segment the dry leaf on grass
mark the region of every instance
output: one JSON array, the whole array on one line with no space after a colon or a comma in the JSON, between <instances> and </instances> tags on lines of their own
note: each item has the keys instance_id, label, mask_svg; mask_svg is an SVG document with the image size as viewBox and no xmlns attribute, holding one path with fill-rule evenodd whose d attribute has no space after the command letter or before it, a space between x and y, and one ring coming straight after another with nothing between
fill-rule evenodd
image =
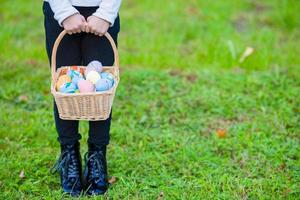
<instances>
[{"instance_id":1,"label":"dry leaf on grass","mask_svg":"<svg viewBox=\"0 0 300 200\"><path fill-rule=\"evenodd\" d=\"M217 132L216 131L218 137L221 138L225 138L227 134L227 133L226 129L218 129Z\"/></svg>"},{"instance_id":2,"label":"dry leaf on grass","mask_svg":"<svg viewBox=\"0 0 300 200\"><path fill-rule=\"evenodd\" d=\"M244 62L246 58L250 56L252 53L253 55L254 49L253 47L247 47L242 55L239 60L240 63Z\"/></svg>"},{"instance_id":3,"label":"dry leaf on grass","mask_svg":"<svg viewBox=\"0 0 300 200\"><path fill-rule=\"evenodd\" d=\"M189 74L185 76L186 80L192 83L194 83L197 79L197 75L195 74Z\"/></svg>"},{"instance_id":4,"label":"dry leaf on grass","mask_svg":"<svg viewBox=\"0 0 300 200\"><path fill-rule=\"evenodd\" d=\"M24 179L25 178L25 174L24 169L22 169L19 175L20 180L21 179Z\"/></svg>"},{"instance_id":5,"label":"dry leaf on grass","mask_svg":"<svg viewBox=\"0 0 300 200\"><path fill-rule=\"evenodd\" d=\"M162 190L157 198L157 200L163 200L164 198L164 192Z\"/></svg>"},{"instance_id":6,"label":"dry leaf on grass","mask_svg":"<svg viewBox=\"0 0 300 200\"><path fill-rule=\"evenodd\" d=\"M186 9L186 13L189 15L193 16L198 15L200 10L194 6L188 6Z\"/></svg>"},{"instance_id":7,"label":"dry leaf on grass","mask_svg":"<svg viewBox=\"0 0 300 200\"><path fill-rule=\"evenodd\" d=\"M113 176L108 180L109 184L114 184L117 180L117 178Z\"/></svg>"},{"instance_id":8,"label":"dry leaf on grass","mask_svg":"<svg viewBox=\"0 0 300 200\"><path fill-rule=\"evenodd\" d=\"M182 75L182 71L178 70L171 70L170 72L169 70L169 75L172 76L181 76Z\"/></svg>"},{"instance_id":9,"label":"dry leaf on grass","mask_svg":"<svg viewBox=\"0 0 300 200\"><path fill-rule=\"evenodd\" d=\"M38 66L38 61L34 59L30 59L26 61L27 64L33 66Z\"/></svg>"}]
</instances>

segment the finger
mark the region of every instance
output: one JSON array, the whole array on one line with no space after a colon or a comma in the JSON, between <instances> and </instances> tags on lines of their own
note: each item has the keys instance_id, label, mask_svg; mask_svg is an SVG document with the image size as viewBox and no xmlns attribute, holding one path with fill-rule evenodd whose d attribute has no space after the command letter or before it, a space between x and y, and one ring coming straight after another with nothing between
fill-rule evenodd
<instances>
[{"instance_id":1,"label":"finger","mask_svg":"<svg viewBox=\"0 0 300 200\"><path fill-rule=\"evenodd\" d=\"M82 22L86 22L86 18L85 20L84 16L81 15L80 17L81 17Z\"/></svg>"},{"instance_id":2,"label":"finger","mask_svg":"<svg viewBox=\"0 0 300 200\"><path fill-rule=\"evenodd\" d=\"M78 33L82 32L82 26L79 26L76 30L77 34Z\"/></svg>"},{"instance_id":3,"label":"finger","mask_svg":"<svg viewBox=\"0 0 300 200\"><path fill-rule=\"evenodd\" d=\"M71 36L72 32L71 29L64 28L66 29L64 30L68 33L66 34L70 34Z\"/></svg>"},{"instance_id":4,"label":"finger","mask_svg":"<svg viewBox=\"0 0 300 200\"><path fill-rule=\"evenodd\" d=\"M87 22L84 22L83 26L82 24L82 30L83 32L87 32L88 28L88 26Z\"/></svg>"},{"instance_id":5,"label":"finger","mask_svg":"<svg viewBox=\"0 0 300 200\"><path fill-rule=\"evenodd\" d=\"M74 28L71 30L72 34L76 34L77 32L78 31Z\"/></svg>"},{"instance_id":6,"label":"finger","mask_svg":"<svg viewBox=\"0 0 300 200\"><path fill-rule=\"evenodd\" d=\"M78 27L77 31L78 30L81 32L85 31L84 23L83 23Z\"/></svg>"},{"instance_id":7,"label":"finger","mask_svg":"<svg viewBox=\"0 0 300 200\"><path fill-rule=\"evenodd\" d=\"M91 18L91 16L89 16L86 21L89 22Z\"/></svg>"},{"instance_id":8,"label":"finger","mask_svg":"<svg viewBox=\"0 0 300 200\"><path fill-rule=\"evenodd\" d=\"M71 35L72 34L73 34L72 30L70 29L64 29L68 32L67 33Z\"/></svg>"},{"instance_id":9,"label":"finger","mask_svg":"<svg viewBox=\"0 0 300 200\"><path fill-rule=\"evenodd\" d=\"M99 32L99 36L103 36L106 32L107 31L102 30L100 31Z\"/></svg>"},{"instance_id":10,"label":"finger","mask_svg":"<svg viewBox=\"0 0 300 200\"><path fill-rule=\"evenodd\" d=\"M73 29L64 29L66 30L68 34L72 35L73 33Z\"/></svg>"},{"instance_id":11,"label":"finger","mask_svg":"<svg viewBox=\"0 0 300 200\"><path fill-rule=\"evenodd\" d=\"M85 32L88 33L90 32L90 30L88 26L85 27Z\"/></svg>"},{"instance_id":12,"label":"finger","mask_svg":"<svg viewBox=\"0 0 300 200\"><path fill-rule=\"evenodd\" d=\"M94 28L91 28L90 32L94 34L98 33L97 32Z\"/></svg>"},{"instance_id":13,"label":"finger","mask_svg":"<svg viewBox=\"0 0 300 200\"><path fill-rule=\"evenodd\" d=\"M77 32L80 27L81 26L75 25L74 25L71 30L71 31L73 34L77 33Z\"/></svg>"},{"instance_id":14,"label":"finger","mask_svg":"<svg viewBox=\"0 0 300 200\"><path fill-rule=\"evenodd\" d=\"M94 32L94 34L100 36L101 32L98 30Z\"/></svg>"}]
</instances>

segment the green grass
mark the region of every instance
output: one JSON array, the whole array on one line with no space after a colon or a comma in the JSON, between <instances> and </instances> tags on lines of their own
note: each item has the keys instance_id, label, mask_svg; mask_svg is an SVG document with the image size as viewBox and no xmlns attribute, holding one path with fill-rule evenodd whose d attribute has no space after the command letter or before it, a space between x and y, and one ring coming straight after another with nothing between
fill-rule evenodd
<instances>
[{"instance_id":1,"label":"green grass","mask_svg":"<svg viewBox=\"0 0 300 200\"><path fill-rule=\"evenodd\" d=\"M119 47L121 59L121 81L114 104L113 120L108 157L110 175L117 177L117 181L110 189L105 197L109 199L156 199L162 191L166 199L300 199L300 98L300 29L300 3L296 0L267 0L262 2L253 0L207 1L201 0L179 1L124 1L121 11L121 31L119 41ZM45 52L43 22L41 1L0 0L0 53L0 199L53 199L68 198L60 193L59 176L50 174L49 170L55 161L59 151L52 113L52 98L50 92L50 73ZM85 121L80 128L82 135L82 154L86 151L86 143L88 126ZM238 61L248 45L256 50L243 63ZM218 129L225 129L227 133L225 138L219 138L216 133ZM26 177L21 179L19 175L23 169Z\"/></svg>"}]
</instances>

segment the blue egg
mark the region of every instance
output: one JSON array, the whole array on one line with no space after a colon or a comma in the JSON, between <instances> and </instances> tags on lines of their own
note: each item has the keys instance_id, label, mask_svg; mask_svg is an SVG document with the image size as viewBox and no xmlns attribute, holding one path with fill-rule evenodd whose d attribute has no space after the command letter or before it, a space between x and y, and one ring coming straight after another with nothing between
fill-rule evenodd
<instances>
[{"instance_id":1,"label":"blue egg","mask_svg":"<svg viewBox=\"0 0 300 200\"><path fill-rule=\"evenodd\" d=\"M77 88L76 84L72 83L73 82L69 82L67 83L66 83L61 86L59 91L63 93L75 93L75 92Z\"/></svg>"},{"instance_id":2,"label":"blue egg","mask_svg":"<svg viewBox=\"0 0 300 200\"><path fill-rule=\"evenodd\" d=\"M108 81L109 85L109 89L113 87L114 81L114 80L109 79L105 79Z\"/></svg>"},{"instance_id":3,"label":"blue egg","mask_svg":"<svg viewBox=\"0 0 300 200\"><path fill-rule=\"evenodd\" d=\"M96 91L100 91L98 92L109 90L110 88L110 84L108 80L106 79L99 79L96 83L95 88L96 86Z\"/></svg>"},{"instance_id":4,"label":"blue egg","mask_svg":"<svg viewBox=\"0 0 300 200\"><path fill-rule=\"evenodd\" d=\"M113 86L114 82L114 76L110 73L104 72L103 71L100 75L102 79L107 79L108 80L110 84L110 88Z\"/></svg>"},{"instance_id":5,"label":"blue egg","mask_svg":"<svg viewBox=\"0 0 300 200\"><path fill-rule=\"evenodd\" d=\"M72 69L68 71L67 74L68 75L71 77L72 80L74 77L82 77L82 75L79 71L73 70Z\"/></svg>"},{"instance_id":6,"label":"blue egg","mask_svg":"<svg viewBox=\"0 0 300 200\"><path fill-rule=\"evenodd\" d=\"M77 89L77 85L80 80L85 80L83 79L85 78L76 76L72 78L72 84L73 82L76 86Z\"/></svg>"}]
</instances>

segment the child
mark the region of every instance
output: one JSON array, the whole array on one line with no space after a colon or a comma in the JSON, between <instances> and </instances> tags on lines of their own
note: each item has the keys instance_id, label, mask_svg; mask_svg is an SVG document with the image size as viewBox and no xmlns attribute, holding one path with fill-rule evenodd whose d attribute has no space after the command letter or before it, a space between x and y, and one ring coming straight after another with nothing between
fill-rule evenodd
<instances>
[{"instance_id":1,"label":"child","mask_svg":"<svg viewBox=\"0 0 300 200\"><path fill-rule=\"evenodd\" d=\"M64 66L81 65L85 65L94 60L98 60L105 66L111 66L114 62L114 57L112 49L108 40L104 37L98 37L103 35L108 31L117 45L117 39L120 28L118 12L122 0L45 0L43 6L45 31L46 37L46 47L49 60L50 60L54 43L58 35L65 29L69 34L65 36L60 45L57 52L57 67ZM97 195L104 194L108 188L107 175L106 152L106 147L109 143L109 135L111 120L111 115L106 121L89 121L88 153L85 156L85 165L83 178L81 175L81 158L79 148L79 140L81 136L78 132L79 121L69 120L63 120L59 118L58 111L54 102L54 112L56 128L58 133L58 140L61 146L61 155L54 169L60 173L61 180L61 184L63 191L73 196L79 196L85 186L87 194L92 195Z\"/></svg>"}]
</instances>

